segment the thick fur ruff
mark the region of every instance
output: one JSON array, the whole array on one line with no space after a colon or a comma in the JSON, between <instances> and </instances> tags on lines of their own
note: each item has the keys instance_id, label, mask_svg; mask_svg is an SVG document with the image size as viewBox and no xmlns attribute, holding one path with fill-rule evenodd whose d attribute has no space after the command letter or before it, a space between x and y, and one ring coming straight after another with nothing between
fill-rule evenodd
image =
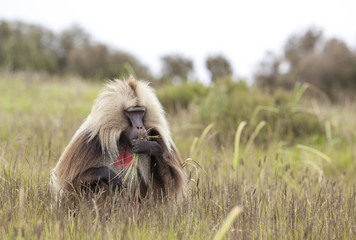
<instances>
[{"instance_id":1,"label":"thick fur ruff","mask_svg":"<svg viewBox=\"0 0 356 240\"><path fill-rule=\"evenodd\" d=\"M107 166L112 169L117 173L119 170L114 168L112 164L118 157L121 150L118 144L120 137L129 127L129 122L124 114L124 110L136 106L141 106L146 108L146 114L144 120L145 128L153 130L159 134L161 148L163 152L163 159L167 167L160 172L164 183L155 184L154 181L150 187L146 184L148 189L152 187L154 191L169 195L180 196L185 194L186 182L186 176L182 166L181 160L177 153L175 145L171 137L169 127L163 109L156 96L153 89L149 86L147 82L137 81L131 77L129 80L115 80L108 83L104 88L95 101L90 114L74 135L67 147L66 147L57 164L51 173L51 184L58 193L70 192L76 189L78 183L76 179L89 168Z\"/></svg>"}]
</instances>

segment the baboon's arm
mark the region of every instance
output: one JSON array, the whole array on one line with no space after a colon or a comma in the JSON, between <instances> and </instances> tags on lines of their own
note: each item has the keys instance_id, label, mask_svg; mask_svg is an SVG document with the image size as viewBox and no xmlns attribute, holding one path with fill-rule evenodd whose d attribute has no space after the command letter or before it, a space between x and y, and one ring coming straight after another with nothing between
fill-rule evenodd
<instances>
[{"instance_id":1,"label":"baboon's arm","mask_svg":"<svg viewBox=\"0 0 356 240\"><path fill-rule=\"evenodd\" d=\"M113 191L121 189L122 185L121 179L117 176L117 174L107 167L103 165L103 167L94 168L90 168L80 175L77 180L80 186L84 187L88 187L93 190L94 190L101 184L99 183L104 183L111 187Z\"/></svg>"}]
</instances>

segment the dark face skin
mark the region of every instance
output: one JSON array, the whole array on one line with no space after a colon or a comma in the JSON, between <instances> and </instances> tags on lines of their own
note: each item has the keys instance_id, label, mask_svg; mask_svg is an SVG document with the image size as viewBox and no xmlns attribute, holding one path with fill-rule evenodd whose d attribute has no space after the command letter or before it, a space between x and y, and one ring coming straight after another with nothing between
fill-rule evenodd
<instances>
[{"instance_id":1,"label":"dark face skin","mask_svg":"<svg viewBox=\"0 0 356 240\"><path fill-rule=\"evenodd\" d=\"M128 131L128 137L134 153L145 153L151 155L155 155L160 154L160 148L158 143L154 141L150 141L146 139L148 133L143 123L143 119L146 113L146 108L137 106L135 107L131 107L125 110L124 112L130 123L130 128Z\"/></svg>"},{"instance_id":2,"label":"dark face skin","mask_svg":"<svg viewBox=\"0 0 356 240\"><path fill-rule=\"evenodd\" d=\"M136 139L145 139L147 136L147 131L143 123L143 119L146 113L146 109L144 107L140 107L136 106L138 107L131 107L125 110L124 112L130 123L130 128L128 133L128 137L131 143Z\"/></svg>"},{"instance_id":3,"label":"dark face skin","mask_svg":"<svg viewBox=\"0 0 356 240\"><path fill-rule=\"evenodd\" d=\"M135 107L131 107L125 110L124 113L128 120L130 124L130 128L127 130L126 134L133 153L142 154L148 154L151 158L153 162L152 169L158 168L162 168L163 161L162 154L162 150L158 142L146 139L148 133L143 123L143 120L146 113L146 108L137 106ZM84 183L83 186L95 190L98 186L100 182L102 182L110 186L111 186L112 190L120 190L122 186L121 179L118 178L116 173L107 167L103 166L98 168L91 168L89 169L81 175L81 181ZM159 174L156 176L159 177Z\"/></svg>"}]
</instances>

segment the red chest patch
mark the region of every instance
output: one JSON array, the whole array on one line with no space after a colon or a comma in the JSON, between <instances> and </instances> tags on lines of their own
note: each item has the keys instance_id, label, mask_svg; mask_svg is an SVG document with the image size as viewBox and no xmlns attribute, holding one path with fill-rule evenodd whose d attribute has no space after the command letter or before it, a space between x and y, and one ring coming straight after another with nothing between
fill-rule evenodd
<instances>
[{"instance_id":1,"label":"red chest patch","mask_svg":"<svg viewBox=\"0 0 356 240\"><path fill-rule=\"evenodd\" d=\"M133 158L132 157L128 151L126 147L123 152L119 155L117 159L114 163L113 165L116 166L124 167L128 167L132 165L133 166L135 167L135 163L133 162L132 161Z\"/></svg>"}]
</instances>

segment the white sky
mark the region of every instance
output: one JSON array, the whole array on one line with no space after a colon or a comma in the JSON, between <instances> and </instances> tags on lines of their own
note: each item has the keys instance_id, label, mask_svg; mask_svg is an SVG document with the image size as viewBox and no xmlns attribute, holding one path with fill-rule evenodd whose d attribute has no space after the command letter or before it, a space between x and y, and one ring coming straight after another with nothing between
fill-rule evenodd
<instances>
[{"instance_id":1,"label":"white sky","mask_svg":"<svg viewBox=\"0 0 356 240\"><path fill-rule=\"evenodd\" d=\"M91 34L94 39L130 53L138 58L156 74L160 73L160 56L172 53L178 53L193 59L196 73L201 80L206 81L210 78L205 68L205 58L211 54L221 53L226 56L232 65L235 76L241 76L251 79L253 71L267 50L280 51L287 37L294 33L303 30L311 26L321 27L327 37L335 36L345 40L351 47L356 47L356 0L300 0L296 1L278 0L229 0L104 0L98 1L80 0L0 0L0 19L11 20L21 20L42 25L56 32L60 32L75 23L80 25Z\"/></svg>"}]
</instances>

